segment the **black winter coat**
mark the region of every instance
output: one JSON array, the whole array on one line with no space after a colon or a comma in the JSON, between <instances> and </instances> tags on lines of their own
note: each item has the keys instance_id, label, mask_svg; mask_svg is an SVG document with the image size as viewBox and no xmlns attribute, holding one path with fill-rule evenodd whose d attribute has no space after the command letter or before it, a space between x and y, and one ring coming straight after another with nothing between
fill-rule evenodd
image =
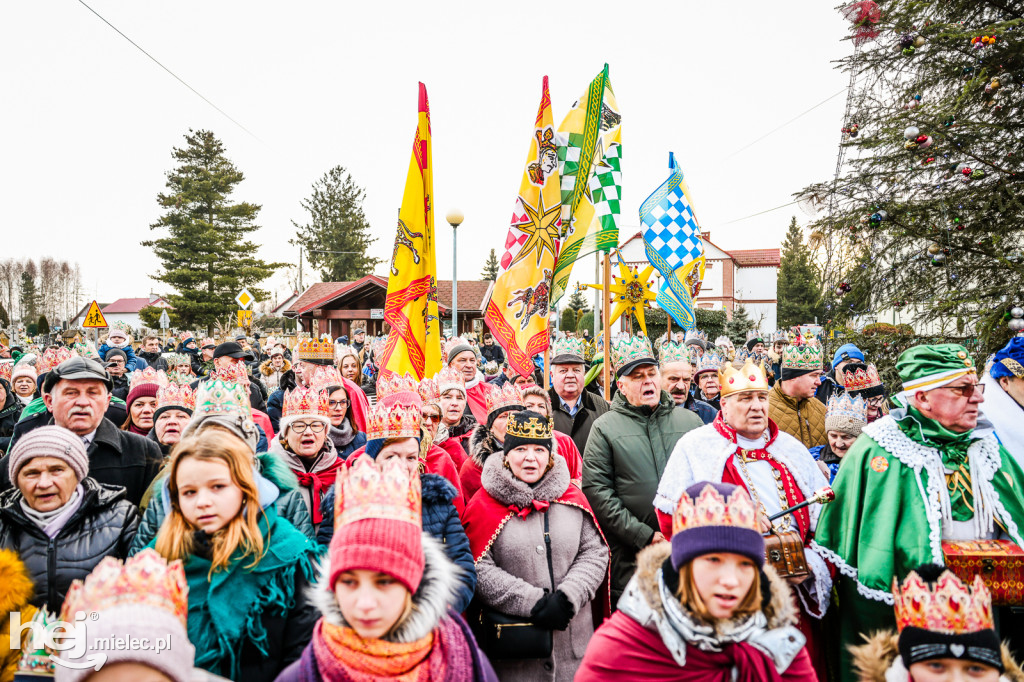
<instances>
[{"instance_id":1,"label":"black winter coat","mask_svg":"<svg viewBox=\"0 0 1024 682\"><path fill-rule=\"evenodd\" d=\"M5 392L5 400L0 408L0 453L6 452L13 432L24 406L18 398L14 394L11 386L6 379L0 379L0 386L2 386Z\"/></svg>"},{"instance_id":2,"label":"black winter coat","mask_svg":"<svg viewBox=\"0 0 1024 682\"><path fill-rule=\"evenodd\" d=\"M100 483L124 487L127 501L138 506L146 490L161 468L163 457L157 444L145 437L120 430L107 419L103 419L87 451L90 477ZM0 460L0 492L14 487L8 476L7 456ZM45 423L54 423L52 417Z\"/></svg>"},{"instance_id":3,"label":"black winter coat","mask_svg":"<svg viewBox=\"0 0 1024 682\"><path fill-rule=\"evenodd\" d=\"M166 358L164 358L162 354L158 352L138 351L136 354L137 358L143 358L148 364L148 366L156 370L168 371L168 366Z\"/></svg>"},{"instance_id":4,"label":"black winter coat","mask_svg":"<svg viewBox=\"0 0 1024 682\"><path fill-rule=\"evenodd\" d=\"M24 512L19 502L24 498L20 490L10 490L0 494L0 547L15 550L25 565L35 585L35 595L31 603L38 607L46 606L51 612L58 613L72 581L85 578L106 555L125 559L139 522L137 507L126 500L123 488L100 484L88 476L81 483L85 494L80 507L52 540Z\"/></svg>"},{"instance_id":5,"label":"black winter coat","mask_svg":"<svg viewBox=\"0 0 1024 682\"><path fill-rule=\"evenodd\" d=\"M282 413L284 395L285 391L294 390L297 386L297 382L294 371L290 369L283 373L280 380L278 389L273 392L268 398L265 411L268 415L275 433L280 431L279 424Z\"/></svg>"},{"instance_id":6,"label":"black winter coat","mask_svg":"<svg viewBox=\"0 0 1024 682\"><path fill-rule=\"evenodd\" d=\"M590 432L595 420L609 410L609 403L597 394L587 391L582 392L582 407L571 417L561 406L560 398L553 387L548 391L552 406L554 426L555 430L559 431L571 437L580 453L585 451Z\"/></svg>"},{"instance_id":7,"label":"black winter coat","mask_svg":"<svg viewBox=\"0 0 1024 682\"><path fill-rule=\"evenodd\" d=\"M8 449L8 452L22 436L35 428L53 423L52 413L44 408L44 410L23 418L18 421L13 431ZM116 425L122 424L127 420L128 414L125 403L121 399L112 398L104 415L106 419ZM30 403L21 413L24 415L34 405ZM0 491L5 489L0 482Z\"/></svg>"}]
</instances>

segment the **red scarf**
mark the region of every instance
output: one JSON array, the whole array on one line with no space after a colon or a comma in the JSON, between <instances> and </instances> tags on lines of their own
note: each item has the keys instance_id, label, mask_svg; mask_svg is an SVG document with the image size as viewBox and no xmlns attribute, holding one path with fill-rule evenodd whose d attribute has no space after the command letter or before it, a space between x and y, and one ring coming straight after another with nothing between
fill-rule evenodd
<instances>
[{"instance_id":1,"label":"red scarf","mask_svg":"<svg viewBox=\"0 0 1024 682\"><path fill-rule=\"evenodd\" d=\"M292 469L301 486L311 488L311 514L313 524L322 523L323 517L320 507L320 502L325 490L334 484L339 468L343 466L345 461L336 457L328 468L313 472L300 471Z\"/></svg>"}]
</instances>

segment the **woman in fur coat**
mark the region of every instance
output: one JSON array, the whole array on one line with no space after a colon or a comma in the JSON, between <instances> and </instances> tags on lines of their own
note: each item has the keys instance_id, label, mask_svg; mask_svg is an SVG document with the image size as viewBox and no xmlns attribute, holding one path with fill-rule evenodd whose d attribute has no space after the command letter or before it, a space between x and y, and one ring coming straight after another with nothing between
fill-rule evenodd
<instances>
[{"instance_id":1,"label":"woman in fur coat","mask_svg":"<svg viewBox=\"0 0 1024 682\"><path fill-rule=\"evenodd\" d=\"M259 365L259 373L270 395L281 387L281 380L284 374L291 370L292 366L289 360L284 357L284 349L280 346L276 346L271 351L270 358Z\"/></svg>"}]
</instances>

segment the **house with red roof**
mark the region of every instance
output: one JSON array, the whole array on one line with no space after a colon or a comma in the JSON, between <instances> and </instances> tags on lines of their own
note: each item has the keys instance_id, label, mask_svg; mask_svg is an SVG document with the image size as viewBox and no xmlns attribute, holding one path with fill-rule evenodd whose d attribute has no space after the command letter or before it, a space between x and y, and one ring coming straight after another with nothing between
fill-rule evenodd
<instances>
[{"instance_id":1,"label":"house with red roof","mask_svg":"<svg viewBox=\"0 0 1024 682\"><path fill-rule=\"evenodd\" d=\"M171 309L171 304L162 297L151 293L148 297L134 298L122 298L104 306L100 306L108 327L119 321L125 323L132 329L137 331L145 327L138 314L140 310L148 306L153 306Z\"/></svg>"}]
</instances>

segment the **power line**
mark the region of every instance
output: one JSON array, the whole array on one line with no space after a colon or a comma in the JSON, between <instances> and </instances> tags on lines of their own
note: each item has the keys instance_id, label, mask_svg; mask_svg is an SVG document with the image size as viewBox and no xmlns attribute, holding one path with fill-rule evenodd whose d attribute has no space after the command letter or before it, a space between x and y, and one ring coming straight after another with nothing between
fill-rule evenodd
<instances>
[{"instance_id":1,"label":"power line","mask_svg":"<svg viewBox=\"0 0 1024 682\"><path fill-rule=\"evenodd\" d=\"M815 105L773 129L741 148L724 158L729 159L783 128L843 93L847 92L848 88L843 88Z\"/></svg>"},{"instance_id":2,"label":"power line","mask_svg":"<svg viewBox=\"0 0 1024 682\"><path fill-rule=\"evenodd\" d=\"M86 8L161 68L230 121L255 139L262 142L257 136L206 97L199 92L149 53L101 15L83 0L77 1Z\"/></svg>"},{"instance_id":3,"label":"power line","mask_svg":"<svg viewBox=\"0 0 1024 682\"><path fill-rule=\"evenodd\" d=\"M798 202L794 200L794 201L769 209L764 210L750 215L722 223L720 225L727 225L743 221L748 219L754 217L790 206Z\"/></svg>"}]
</instances>

